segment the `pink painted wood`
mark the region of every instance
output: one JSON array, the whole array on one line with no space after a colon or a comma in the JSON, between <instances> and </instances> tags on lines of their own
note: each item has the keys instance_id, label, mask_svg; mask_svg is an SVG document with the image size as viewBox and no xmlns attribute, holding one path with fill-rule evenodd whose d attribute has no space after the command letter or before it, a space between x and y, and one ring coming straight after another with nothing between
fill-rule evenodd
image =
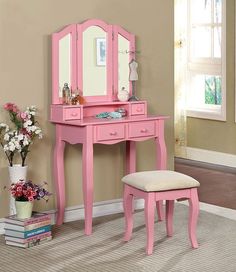
<instances>
[{"instance_id":1,"label":"pink painted wood","mask_svg":"<svg viewBox=\"0 0 236 272\"><path fill-rule=\"evenodd\" d=\"M91 126L87 126L85 130L85 137L83 140L83 148L82 152L83 166L83 192L85 207L84 205L85 213L85 234L88 235L92 234L92 221L93 199L93 139L93 127Z\"/></svg>"},{"instance_id":2,"label":"pink painted wood","mask_svg":"<svg viewBox=\"0 0 236 272\"><path fill-rule=\"evenodd\" d=\"M198 248L198 243L196 237L196 229L199 207L199 203L198 199L197 188L191 188L178 190L155 192L148 192L140 190L125 184L124 189L124 197L123 201L125 220L125 230L124 241L128 241L131 239L133 223L133 216L132 212L133 198L136 197L143 198L145 202L145 208L144 208L146 227L147 236L146 249L146 254L150 256L153 252L154 234L154 212L155 202L162 200L166 200L166 226L167 236L173 236L173 222L174 200L180 198L187 198L189 201L189 224L188 222L189 237L193 248Z\"/></svg>"},{"instance_id":3,"label":"pink painted wood","mask_svg":"<svg viewBox=\"0 0 236 272\"><path fill-rule=\"evenodd\" d=\"M51 112L51 122L56 123L56 142L54 152L54 179L56 187L57 197L57 225L62 224L64 219L65 201L64 153L65 143L83 145L82 154L82 161L83 191L85 211L85 233L89 236L92 232L93 185L93 145L98 143L111 145L121 142L126 142L126 173L132 173L136 171L136 142L154 139L156 144L157 165L157 169L164 169L166 166L166 149L164 137L164 120L169 117L163 116L147 116L147 101L131 102L122 102L113 101L116 97L115 91L113 94L113 84L118 85L118 68L117 57L114 48L117 52L117 43L111 39L117 40L118 33L127 38L130 42L130 51L135 51L135 42L134 35L117 26L109 25L100 20L89 20L81 24L77 24L69 25L61 31L53 34L52 43L52 76L53 90ZM107 34L107 95L103 96L86 97L88 104L75 106L67 105L63 105L59 93L59 40L69 33L71 34L71 76L72 88L83 90L83 32L92 25L100 26ZM127 112L127 117L113 120L101 119L94 118L94 115L103 111L114 111L119 107L123 107ZM161 200L157 206L159 220L164 218ZM130 54L130 58L135 58L135 54Z\"/></svg>"},{"instance_id":4,"label":"pink painted wood","mask_svg":"<svg viewBox=\"0 0 236 272\"><path fill-rule=\"evenodd\" d=\"M71 74L71 85L72 89L75 89L77 85L76 82L76 25L74 24L70 24L72 25L69 25L59 32L53 34L52 37L52 91L52 104L60 104L62 103L62 99L59 95L59 41L67 35L70 34L71 36L71 46L70 50L71 50L70 60L71 68L70 66Z\"/></svg>"},{"instance_id":5,"label":"pink painted wood","mask_svg":"<svg viewBox=\"0 0 236 272\"><path fill-rule=\"evenodd\" d=\"M157 153L161 154L160 157L156 157L157 159L157 169L163 170L166 169L167 155L165 144L163 141L165 141L164 138L164 125L163 121L164 120L160 121L156 127L156 128L158 131L158 135L162 135L161 136L158 140L156 137L157 143L156 147L157 149ZM158 203L157 201L157 207L158 217L159 221L163 221L165 218L164 212L163 209L163 202L161 199ZM163 159L160 159L161 158Z\"/></svg>"},{"instance_id":6,"label":"pink painted wood","mask_svg":"<svg viewBox=\"0 0 236 272\"><path fill-rule=\"evenodd\" d=\"M83 91L83 36L83 32L88 28L92 26L97 26L103 29L107 34L106 44L107 52L106 64L107 80L107 94L104 96L86 96L86 101L89 102L108 101L112 101L112 85L113 79L112 66L113 56L112 35L112 29L113 29L112 25L107 24L103 21L98 19L90 19L81 24L77 24L77 31L78 35L77 46L78 50L77 53L78 59L77 57L78 71L78 80L77 84L79 89Z\"/></svg>"},{"instance_id":7,"label":"pink painted wood","mask_svg":"<svg viewBox=\"0 0 236 272\"><path fill-rule=\"evenodd\" d=\"M155 149L159 151L155 156L161 156L164 158L160 158L160 165L165 165L167 161L161 161L166 159L166 148L163 133L159 135L159 131L165 131L160 129L159 121L164 127L164 120L168 117L164 116L138 116L136 117L128 117L117 120L103 120L87 117L82 120L66 121L56 121L56 143L54 153L54 177L57 193L57 205L58 209L57 220L58 225L62 224L64 219L65 201L65 190L64 167L64 151L65 143L75 144L79 143L83 145L82 153L83 189L85 212L85 234L90 235L92 232L92 218L93 196L93 146L95 143L106 144L110 145L125 141L127 144L126 157L127 173L136 172L136 157L135 142L144 141L150 139L154 139L158 148ZM129 127L138 123L141 129L145 125L147 121L154 123L155 127L159 128L154 130L154 134L147 136L144 134L137 131L137 135L129 135ZM118 126L118 132L123 126L124 132L122 138L116 138L116 126ZM102 137L107 134L107 138L98 139L100 129L102 132ZM109 135L112 131L113 135Z\"/></svg>"},{"instance_id":8,"label":"pink painted wood","mask_svg":"<svg viewBox=\"0 0 236 272\"><path fill-rule=\"evenodd\" d=\"M64 217L65 201L65 195L64 170L64 153L65 143L62 139L62 133L61 128L60 126L56 126L56 135L58 135L57 139L56 137L56 142L54 150L54 176L56 188L57 204L57 211L58 209L57 218L57 222L63 222Z\"/></svg>"},{"instance_id":9,"label":"pink painted wood","mask_svg":"<svg viewBox=\"0 0 236 272\"><path fill-rule=\"evenodd\" d=\"M135 59L135 35L125 30L118 25L114 25L113 28L114 37L113 46L113 64L114 62L113 69L113 79L114 85L113 100L115 100L117 99L118 87L118 56L119 52L118 47L118 38L120 34L122 36L129 41L129 56L130 62L132 58ZM129 90L130 96L132 93L132 85L130 81Z\"/></svg>"}]
</instances>

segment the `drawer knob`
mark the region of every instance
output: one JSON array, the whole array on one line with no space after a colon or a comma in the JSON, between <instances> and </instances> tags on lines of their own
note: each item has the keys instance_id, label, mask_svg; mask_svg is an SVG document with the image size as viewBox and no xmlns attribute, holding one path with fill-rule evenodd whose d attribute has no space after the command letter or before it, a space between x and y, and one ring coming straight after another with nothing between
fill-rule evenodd
<instances>
[{"instance_id":1,"label":"drawer knob","mask_svg":"<svg viewBox=\"0 0 236 272\"><path fill-rule=\"evenodd\" d=\"M117 135L117 132L110 132L110 135L113 136Z\"/></svg>"},{"instance_id":2,"label":"drawer knob","mask_svg":"<svg viewBox=\"0 0 236 272\"><path fill-rule=\"evenodd\" d=\"M71 116L76 117L78 114L79 113L71 113Z\"/></svg>"},{"instance_id":3,"label":"drawer knob","mask_svg":"<svg viewBox=\"0 0 236 272\"><path fill-rule=\"evenodd\" d=\"M145 129L141 129L142 134L143 133L146 133L147 131L146 127Z\"/></svg>"},{"instance_id":4,"label":"drawer knob","mask_svg":"<svg viewBox=\"0 0 236 272\"><path fill-rule=\"evenodd\" d=\"M142 107L137 107L136 111L139 112L141 112L142 111Z\"/></svg>"}]
</instances>

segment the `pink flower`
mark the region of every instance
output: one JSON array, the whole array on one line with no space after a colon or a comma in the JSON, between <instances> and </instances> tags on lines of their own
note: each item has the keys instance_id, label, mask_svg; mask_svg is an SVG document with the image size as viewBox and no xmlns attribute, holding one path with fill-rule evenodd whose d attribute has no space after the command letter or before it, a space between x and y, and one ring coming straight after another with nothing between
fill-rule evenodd
<instances>
[{"instance_id":1,"label":"pink flower","mask_svg":"<svg viewBox=\"0 0 236 272\"><path fill-rule=\"evenodd\" d=\"M21 111L20 116L23 120L27 119L28 115L24 112L22 112Z\"/></svg>"},{"instance_id":2,"label":"pink flower","mask_svg":"<svg viewBox=\"0 0 236 272\"><path fill-rule=\"evenodd\" d=\"M17 113L19 110L17 106L13 103L7 103L4 105L4 109L8 111L11 111Z\"/></svg>"},{"instance_id":3,"label":"pink flower","mask_svg":"<svg viewBox=\"0 0 236 272\"><path fill-rule=\"evenodd\" d=\"M17 192L21 192L22 191L22 187L18 186L16 189Z\"/></svg>"},{"instance_id":4,"label":"pink flower","mask_svg":"<svg viewBox=\"0 0 236 272\"><path fill-rule=\"evenodd\" d=\"M20 110L17 115L17 117L25 121L28 119L28 115L24 112L20 112Z\"/></svg>"}]
</instances>

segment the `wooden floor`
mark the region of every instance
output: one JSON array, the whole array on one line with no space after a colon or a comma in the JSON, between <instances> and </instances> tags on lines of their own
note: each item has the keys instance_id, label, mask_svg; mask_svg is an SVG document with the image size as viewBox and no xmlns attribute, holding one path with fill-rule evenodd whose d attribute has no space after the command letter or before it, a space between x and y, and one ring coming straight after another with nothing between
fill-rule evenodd
<instances>
[{"instance_id":1,"label":"wooden floor","mask_svg":"<svg viewBox=\"0 0 236 272\"><path fill-rule=\"evenodd\" d=\"M227 208L236 209L236 169L232 168L219 166L186 160L177 158L175 161L175 170L193 177L199 181L201 185L198 191L199 193L199 200L206 203L215 205Z\"/></svg>"}]
</instances>

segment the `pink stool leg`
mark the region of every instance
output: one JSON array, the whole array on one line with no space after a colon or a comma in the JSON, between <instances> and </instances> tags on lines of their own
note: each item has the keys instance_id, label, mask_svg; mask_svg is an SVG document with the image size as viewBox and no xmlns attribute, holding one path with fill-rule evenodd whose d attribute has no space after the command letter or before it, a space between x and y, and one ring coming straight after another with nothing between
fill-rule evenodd
<instances>
[{"instance_id":1,"label":"pink stool leg","mask_svg":"<svg viewBox=\"0 0 236 272\"><path fill-rule=\"evenodd\" d=\"M163 202L164 201L160 200L156 202L156 206L158 217L158 221L163 221L165 218L165 216L163 208Z\"/></svg>"},{"instance_id":2,"label":"pink stool leg","mask_svg":"<svg viewBox=\"0 0 236 272\"><path fill-rule=\"evenodd\" d=\"M145 199L145 209L144 207L145 213L145 220L146 224L147 238L146 253L147 255L151 255L153 252L154 233L154 224L155 206L155 193L147 193Z\"/></svg>"},{"instance_id":3,"label":"pink stool leg","mask_svg":"<svg viewBox=\"0 0 236 272\"><path fill-rule=\"evenodd\" d=\"M189 237L193 248L198 248L198 243L196 237L196 228L198 216L199 210L199 203L197 190L198 189L195 188L191 189L191 196L189 200L189 221L188 225L189 233Z\"/></svg>"},{"instance_id":4,"label":"pink stool leg","mask_svg":"<svg viewBox=\"0 0 236 272\"><path fill-rule=\"evenodd\" d=\"M133 207L133 195L130 194L130 190L128 186L125 183L124 192L123 203L125 219L125 234L124 239L125 241L129 241L131 238L133 226L133 213L132 215Z\"/></svg>"},{"instance_id":5,"label":"pink stool leg","mask_svg":"<svg viewBox=\"0 0 236 272\"><path fill-rule=\"evenodd\" d=\"M173 218L174 204L174 200L166 200L166 226L167 236L171 237L173 234Z\"/></svg>"}]
</instances>

